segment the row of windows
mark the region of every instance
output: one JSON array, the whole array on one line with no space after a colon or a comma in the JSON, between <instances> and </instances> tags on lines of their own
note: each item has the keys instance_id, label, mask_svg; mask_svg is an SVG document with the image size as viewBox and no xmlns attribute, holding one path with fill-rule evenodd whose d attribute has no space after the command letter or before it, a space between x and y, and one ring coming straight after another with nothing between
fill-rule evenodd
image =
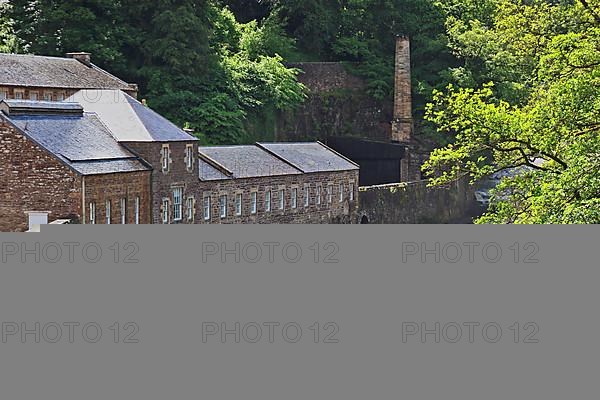
<instances>
[{"instance_id":1,"label":"row of windows","mask_svg":"<svg viewBox=\"0 0 600 400\"><path fill-rule=\"evenodd\" d=\"M195 198L193 196L189 197L185 200L185 216L184 212L183 188L174 188L172 192L172 206L171 199L164 198L162 202L161 213L163 224L169 224L171 215L175 222L183 221L184 217L190 222L194 221ZM285 189L279 189L277 195L277 204L273 203L274 194L272 190L266 191L264 197L264 212L272 212L275 206L280 210L285 210ZM320 205L324 203L324 192L327 197L327 203L333 203L334 195L334 185L330 184L327 189L323 190L321 185L316 187L315 205ZM228 195L224 194L218 197L218 202L219 218L228 218ZM212 209L212 196L208 194L203 197L203 218L207 221L211 219ZM243 216L243 193L236 193L234 197L234 211L236 216ZM254 191L250 193L250 212L253 216L258 213L258 193ZM298 188L292 188L290 192L290 203L292 209L297 209L299 196ZM304 186L303 191L304 207L310 207L310 186ZM340 182L338 190L338 199L340 203L344 201L346 197L345 185ZM355 197L355 184L349 182L347 196L350 201L354 201Z\"/></svg>"},{"instance_id":2,"label":"row of windows","mask_svg":"<svg viewBox=\"0 0 600 400\"><path fill-rule=\"evenodd\" d=\"M123 198L118 202L120 211L118 223L123 224L127 224L127 199ZM109 199L105 203L105 208L104 223L109 225L113 223L112 216L112 203ZM88 206L89 207L88 212L89 210L88 223L91 224L97 224L96 202L90 202ZM134 215L134 223L139 225L140 221L140 198L136 196L135 200Z\"/></svg>"},{"instance_id":3,"label":"row of windows","mask_svg":"<svg viewBox=\"0 0 600 400\"><path fill-rule=\"evenodd\" d=\"M273 200L275 196L272 190L266 191L264 195L264 212L272 212L275 206L280 210L285 210L286 189L279 189L277 195L277 202L275 205ZM323 192L326 193L328 205L333 203L334 195L334 185L330 184L325 191L320 185L316 187L315 205L321 205L323 202ZM228 196L224 194L219 196L219 218L227 218L228 214ZM210 194L203 197L203 216L204 220L210 220L212 207ZM234 210L236 216L243 216L243 193L236 193L234 200ZM258 213L258 192L250 192L250 213L253 215ZM292 188L290 192L290 204L292 209L298 209L299 188ZM303 193L304 207L310 207L310 186L304 186ZM345 185L340 182L338 190L338 200L341 204L346 197ZM355 195L355 187L354 183L349 183L347 195L350 201L354 201Z\"/></svg>"},{"instance_id":4,"label":"row of windows","mask_svg":"<svg viewBox=\"0 0 600 400\"><path fill-rule=\"evenodd\" d=\"M37 92L29 92L29 100L35 101L39 100L50 101L64 101L65 97L65 93L59 93L55 95L53 92L45 92L41 94ZM13 98L17 100L22 100L26 99L25 96L25 92L22 90L15 90ZM0 100L9 99L9 94L8 90L0 90Z\"/></svg>"}]
</instances>

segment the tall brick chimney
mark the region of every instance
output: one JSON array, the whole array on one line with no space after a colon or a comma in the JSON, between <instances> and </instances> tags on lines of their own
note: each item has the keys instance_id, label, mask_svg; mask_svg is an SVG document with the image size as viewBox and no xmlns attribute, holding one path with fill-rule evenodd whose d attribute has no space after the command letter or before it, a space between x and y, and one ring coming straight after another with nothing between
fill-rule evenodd
<instances>
[{"instance_id":1,"label":"tall brick chimney","mask_svg":"<svg viewBox=\"0 0 600 400\"><path fill-rule=\"evenodd\" d=\"M72 58L77 60L85 65L90 66L91 66L91 54L86 52L73 52L71 53L67 53L66 56L68 58Z\"/></svg>"},{"instance_id":2,"label":"tall brick chimney","mask_svg":"<svg viewBox=\"0 0 600 400\"><path fill-rule=\"evenodd\" d=\"M394 114L392 124L392 142L407 142L411 141L413 133L412 102L411 64L410 43L409 36L399 35L396 39L395 72Z\"/></svg>"}]
</instances>

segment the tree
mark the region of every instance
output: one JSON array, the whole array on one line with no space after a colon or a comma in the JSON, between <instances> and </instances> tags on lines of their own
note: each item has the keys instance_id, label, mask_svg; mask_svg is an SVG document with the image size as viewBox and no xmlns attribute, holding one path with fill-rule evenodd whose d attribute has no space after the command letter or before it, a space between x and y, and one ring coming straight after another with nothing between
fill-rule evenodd
<instances>
[{"instance_id":1,"label":"tree","mask_svg":"<svg viewBox=\"0 0 600 400\"><path fill-rule=\"evenodd\" d=\"M437 125L440 131L455 137L455 143L433 152L424 169L434 177L433 184L445 183L466 175L476 181L496 171L521 169L512 177L504 179L498 188L490 210L479 222L510 223L600 223L600 104L600 25L587 4L562 2L554 5L541 1L524 2L514 0L502 2L501 6L532 18L524 27L522 18L499 10L490 31L474 40L482 48L493 45L488 40L498 40L500 32L512 39L513 43L503 42L504 57L515 62L497 65L510 71L520 70L522 75L519 80L525 88L518 97L508 96L493 81L479 88L450 88L444 93L438 92L428 111L428 118Z\"/></svg>"}]
</instances>

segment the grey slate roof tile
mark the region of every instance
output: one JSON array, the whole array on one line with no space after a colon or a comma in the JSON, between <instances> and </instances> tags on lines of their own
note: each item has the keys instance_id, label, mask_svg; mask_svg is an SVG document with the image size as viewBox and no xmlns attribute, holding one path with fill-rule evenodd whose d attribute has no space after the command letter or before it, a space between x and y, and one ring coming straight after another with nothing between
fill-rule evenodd
<instances>
[{"instance_id":1,"label":"grey slate roof tile","mask_svg":"<svg viewBox=\"0 0 600 400\"><path fill-rule=\"evenodd\" d=\"M149 169L133 154L119 144L96 115L87 113L81 116L59 115L18 115L7 117L14 124L33 140L79 173L86 175L108 173L142 171Z\"/></svg>"},{"instance_id":2,"label":"grey slate roof tile","mask_svg":"<svg viewBox=\"0 0 600 400\"><path fill-rule=\"evenodd\" d=\"M128 84L94 65L88 66L72 58L64 58L28 55L0 54L0 86L46 87L53 88L81 89L85 88L131 90Z\"/></svg>"},{"instance_id":3,"label":"grey slate roof tile","mask_svg":"<svg viewBox=\"0 0 600 400\"><path fill-rule=\"evenodd\" d=\"M243 146L228 146L200 147L198 151L223 166L232 173L232 178L243 178L262 177L300 174L301 172L287 163L270 154L264 150L254 145L247 145Z\"/></svg>"},{"instance_id":4,"label":"grey slate roof tile","mask_svg":"<svg viewBox=\"0 0 600 400\"><path fill-rule=\"evenodd\" d=\"M306 173L324 172L354 170L358 170L359 166L319 142L304 142L302 143L258 143L259 146L269 151L293 165L300 170Z\"/></svg>"},{"instance_id":5,"label":"grey slate roof tile","mask_svg":"<svg viewBox=\"0 0 600 400\"><path fill-rule=\"evenodd\" d=\"M209 181L224 180L231 179L229 175L227 175L215 167L203 160L199 158L199 174L200 180L205 181Z\"/></svg>"}]
</instances>

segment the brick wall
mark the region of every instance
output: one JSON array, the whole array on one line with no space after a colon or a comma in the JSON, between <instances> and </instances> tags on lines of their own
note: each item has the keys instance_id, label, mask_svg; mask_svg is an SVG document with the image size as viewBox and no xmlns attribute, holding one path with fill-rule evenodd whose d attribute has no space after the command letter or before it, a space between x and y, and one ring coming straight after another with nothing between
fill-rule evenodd
<instances>
[{"instance_id":1,"label":"brick wall","mask_svg":"<svg viewBox=\"0 0 600 400\"><path fill-rule=\"evenodd\" d=\"M427 181L365 187L361 187L359 194L360 206L358 217L358 223L381 224L421 224L464 223L471 221L473 217L480 215L482 210L477 204L474 197L474 188L465 180L441 187L428 187Z\"/></svg>"},{"instance_id":2,"label":"brick wall","mask_svg":"<svg viewBox=\"0 0 600 400\"><path fill-rule=\"evenodd\" d=\"M25 211L50 211L49 221L60 219L78 219L81 211L81 177L53 156L19 133L10 125L0 119L0 231L8 232L13 231L25 231L28 227L28 218Z\"/></svg>"},{"instance_id":3,"label":"brick wall","mask_svg":"<svg viewBox=\"0 0 600 400\"><path fill-rule=\"evenodd\" d=\"M196 201L196 223L225 224L242 223L249 224L307 224L330 223L351 223L355 221L358 207L358 171L345 171L339 172L306 174L206 182L202 182ZM211 197L211 207L210 220L205 222L203 213L204 199L207 195ZM220 218L219 199L221 195L227 195L227 218ZM242 193L242 215L236 215L236 193ZM257 214L252 214L251 210L252 202L251 192L257 192ZM306 184L309 188L310 197L309 206L305 208L304 197L304 188ZM267 191L271 191L271 211L266 211L265 200ZM293 188L297 189L297 197L296 208L293 208L292 197ZM280 189L284 189L284 209L280 210ZM344 186L343 202L339 201L339 186L342 182ZM317 205L316 197L318 185L321 189L321 204ZM351 182L354 186L354 200L350 201L349 191ZM328 202L327 188L333 186L332 201Z\"/></svg>"},{"instance_id":4,"label":"brick wall","mask_svg":"<svg viewBox=\"0 0 600 400\"><path fill-rule=\"evenodd\" d=\"M151 142L137 142L135 143L124 143L125 146L148 162L153 167L152 176L152 198L150 202L151 216L152 223L157 224L162 223L162 203L164 198L169 199L169 203L172 207L174 201L173 196L173 188L183 188L183 201L185 207L185 201L190 195L194 195L198 192L199 178L198 180L197 142L174 142L168 143L169 152L170 154L169 167L167 174L162 171L162 159L161 150L167 143ZM187 146L193 146L193 154L195 159L192 170L187 170L186 155L186 150ZM172 209L170 210L169 217L169 223L192 223L195 221L188 221L186 217L179 221L174 221Z\"/></svg>"},{"instance_id":5,"label":"brick wall","mask_svg":"<svg viewBox=\"0 0 600 400\"><path fill-rule=\"evenodd\" d=\"M117 224L120 220L120 199L125 198L127 206L127 223L135 223L135 199L140 197L140 223L150 223L150 171L98 175L82 177L45 150L20 133L5 121L0 121L0 231L25 231L28 227L27 211L49 211L49 222L59 219L69 219L76 223L89 221L89 203L96 204L96 220L98 224L105 223L105 205L107 199L111 199L112 219ZM83 210L82 190L85 185L85 210Z\"/></svg>"},{"instance_id":6,"label":"brick wall","mask_svg":"<svg viewBox=\"0 0 600 400\"><path fill-rule=\"evenodd\" d=\"M151 224L151 171L136 172L113 174L94 175L85 177L85 223L89 223L90 219L89 212L89 204L94 202L96 211L96 224L107 224L107 208L110 208L110 224L121 224L121 200L125 198L125 215L127 224L136 224L136 200L139 199L139 224ZM111 204L107 207L108 200Z\"/></svg>"}]
</instances>

